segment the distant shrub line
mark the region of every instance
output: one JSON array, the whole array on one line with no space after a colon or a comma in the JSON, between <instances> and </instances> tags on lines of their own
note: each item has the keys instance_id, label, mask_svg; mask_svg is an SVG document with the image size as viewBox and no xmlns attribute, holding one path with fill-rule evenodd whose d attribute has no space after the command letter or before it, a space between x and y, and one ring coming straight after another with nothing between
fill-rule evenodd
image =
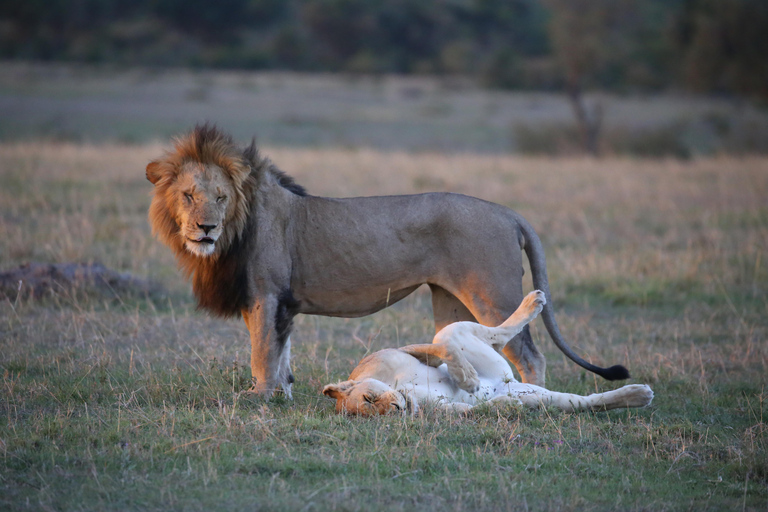
<instances>
[{"instance_id":1,"label":"distant shrub line","mask_svg":"<svg viewBox=\"0 0 768 512\"><path fill-rule=\"evenodd\" d=\"M559 0L493 0L462 2L425 2L421 0L221 0L213 3L207 0L7 0L0 16L0 59L47 60L151 66L180 66L366 73L457 74L471 76L489 87L561 90L569 79L568 61L575 57L584 73L582 86L616 90L655 90L676 85L702 92L724 92L768 98L768 37L768 3L758 0L597 0L575 3Z\"/></svg>"}]
</instances>

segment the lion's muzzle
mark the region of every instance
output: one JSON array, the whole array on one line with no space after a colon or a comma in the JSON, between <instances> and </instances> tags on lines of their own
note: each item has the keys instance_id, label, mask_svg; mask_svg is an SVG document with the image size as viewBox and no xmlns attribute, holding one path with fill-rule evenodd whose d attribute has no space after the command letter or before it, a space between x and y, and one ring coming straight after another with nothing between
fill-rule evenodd
<instances>
[{"instance_id":1,"label":"lion's muzzle","mask_svg":"<svg viewBox=\"0 0 768 512\"><path fill-rule=\"evenodd\" d=\"M190 237L187 237L186 248L191 252L199 256L209 256L214 253L215 249L216 238L209 236L199 236L194 238Z\"/></svg>"}]
</instances>

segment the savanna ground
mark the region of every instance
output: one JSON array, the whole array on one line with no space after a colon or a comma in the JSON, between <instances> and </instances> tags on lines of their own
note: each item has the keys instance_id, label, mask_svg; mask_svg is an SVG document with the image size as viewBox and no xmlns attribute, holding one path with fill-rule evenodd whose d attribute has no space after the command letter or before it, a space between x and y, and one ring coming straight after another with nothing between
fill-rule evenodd
<instances>
[{"instance_id":1,"label":"savanna ground","mask_svg":"<svg viewBox=\"0 0 768 512\"><path fill-rule=\"evenodd\" d=\"M573 347L597 364L626 364L637 383L649 383L657 396L646 409L568 415L552 410L480 409L467 416L451 416L428 408L416 417L350 418L333 414L333 402L319 394L324 384L343 378L368 351L429 340L432 333L429 296L424 289L382 313L360 319L297 318L293 339L294 401L258 399L244 393L250 377L248 336L242 320L215 320L196 310L188 285L181 282L170 252L151 237L146 217L151 186L144 178L144 165L162 151L162 145L20 141L0 143L0 271L28 261L55 262L92 261L159 282L167 292L149 297L134 293L105 294L63 288L34 300L21 290L0 300L0 508L60 510L244 509L249 510L577 510L765 510L768 506L768 341L768 159L719 157L688 160L532 158L494 154L269 145L262 150L313 194L340 196L445 190L469 194L510 206L527 217L540 233L547 252L553 299L562 331ZM618 387L583 371L560 355L537 320L533 336L548 360L547 384L553 389L584 394Z\"/></svg>"}]
</instances>

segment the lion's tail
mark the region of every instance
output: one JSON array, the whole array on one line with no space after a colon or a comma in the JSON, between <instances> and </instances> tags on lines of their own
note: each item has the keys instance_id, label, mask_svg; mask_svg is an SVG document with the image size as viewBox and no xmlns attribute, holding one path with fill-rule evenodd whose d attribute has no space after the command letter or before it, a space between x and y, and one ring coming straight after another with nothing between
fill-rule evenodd
<instances>
[{"instance_id":1,"label":"lion's tail","mask_svg":"<svg viewBox=\"0 0 768 512\"><path fill-rule=\"evenodd\" d=\"M569 358L577 364L590 371L595 373L608 380L622 380L631 377L628 371L623 365L615 365L608 368L604 368L591 364L576 354L564 340L555 319L552 301L548 283L545 254L540 239L530 224L520 216L518 220L524 239L523 246L531 267L533 284L534 288L543 291L546 297L546 303L542 311L541 315L548 333L558 348Z\"/></svg>"}]
</instances>

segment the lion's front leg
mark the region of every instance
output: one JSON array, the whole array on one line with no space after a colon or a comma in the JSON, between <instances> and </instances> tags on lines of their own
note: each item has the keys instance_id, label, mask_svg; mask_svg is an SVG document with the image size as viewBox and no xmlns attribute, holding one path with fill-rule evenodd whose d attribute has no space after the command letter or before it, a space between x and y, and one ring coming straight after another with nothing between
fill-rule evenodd
<instances>
[{"instance_id":1,"label":"lion's front leg","mask_svg":"<svg viewBox=\"0 0 768 512\"><path fill-rule=\"evenodd\" d=\"M290 369L290 332L295 311L289 302L277 296L270 296L256 302L252 308L243 312L244 318L249 331L251 342L251 367L253 384L249 391L268 397L272 396L279 388L283 390L288 398L292 398L291 390L294 379Z\"/></svg>"},{"instance_id":2,"label":"lion's front leg","mask_svg":"<svg viewBox=\"0 0 768 512\"><path fill-rule=\"evenodd\" d=\"M292 385L295 380L290 367L291 341L289 335L286 340L284 348L281 355L278 370L278 383L287 399L292 400Z\"/></svg>"}]
</instances>

